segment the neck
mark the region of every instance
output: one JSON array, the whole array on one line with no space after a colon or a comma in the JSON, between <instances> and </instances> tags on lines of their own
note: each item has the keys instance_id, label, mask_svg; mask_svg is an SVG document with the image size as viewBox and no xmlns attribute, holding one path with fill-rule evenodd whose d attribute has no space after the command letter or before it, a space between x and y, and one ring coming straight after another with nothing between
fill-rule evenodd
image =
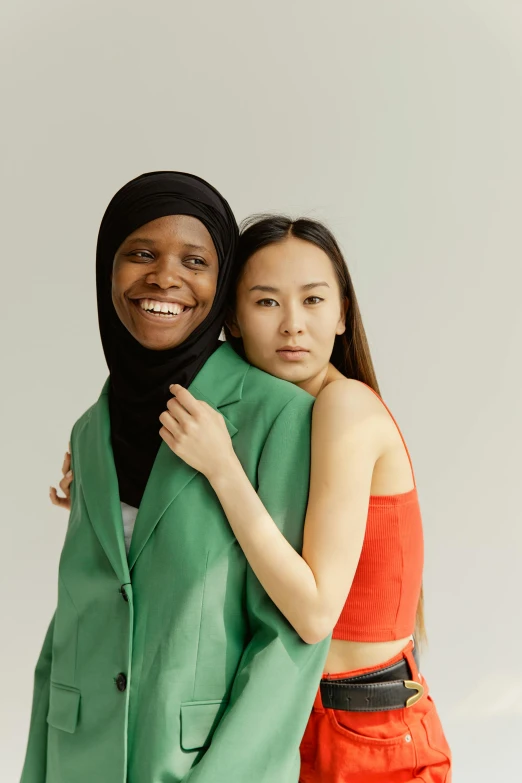
<instances>
[{"instance_id":1,"label":"neck","mask_svg":"<svg viewBox=\"0 0 522 783\"><path fill-rule=\"evenodd\" d=\"M336 371L332 364L329 364L318 373L312 377L296 384L298 386L315 397L317 397L324 387L328 385L333 380L332 371Z\"/></svg>"}]
</instances>

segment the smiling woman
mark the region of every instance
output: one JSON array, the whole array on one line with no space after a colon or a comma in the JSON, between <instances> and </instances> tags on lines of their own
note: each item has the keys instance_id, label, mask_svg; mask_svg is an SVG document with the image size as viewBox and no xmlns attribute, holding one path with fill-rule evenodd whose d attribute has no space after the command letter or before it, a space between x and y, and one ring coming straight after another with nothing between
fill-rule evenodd
<instances>
[{"instance_id":1,"label":"smiling woman","mask_svg":"<svg viewBox=\"0 0 522 783\"><path fill-rule=\"evenodd\" d=\"M234 442L235 453L292 547L300 548L309 477L311 396L251 366L219 340L233 279L238 228L227 202L206 181L180 172L152 172L127 183L111 201L102 221L97 248L97 287L100 334L110 373L98 400L74 425L65 466L71 467L69 527L60 560L58 604L36 668L32 716L22 783L117 781L184 781L242 783L246 780L296 783L299 772L299 748L327 651L326 644L304 645L266 594L248 566L206 478L180 460L162 439L160 418L171 400L170 383L186 385L219 416Z\"/></svg>"},{"instance_id":2,"label":"smiling woman","mask_svg":"<svg viewBox=\"0 0 522 783\"><path fill-rule=\"evenodd\" d=\"M157 172L139 177L126 185L112 199L101 223L97 247L97 278L98 312L102 344L111 375L109 395L111 418L111 437L122 502L138 507L161 441L158 432L158 418L169 396L169 384L175 381L189 383L217 347L227 302L227 291L233 268L235 243L227 247L225 240L231 229L233 218L228 208L224 211L218 194L199 178L176 172L174 189L172 172ZM178 313L158 315L168 303L181 305Z\"/></svg>"},{"instance_id":3,"label":"smiling woman","mask_svg":"<svg viewBox=\"0 0 522 783\"><path fill-rule=\"evenodd\" d=\"M209 231L198 218L186 215L168 215L149 222L125 238L115 255L112 277L112 301L120 320L134 338L151 350L166 350L178 346L203 321L210 311L217 283L219 266L217 253Z\"/></svg>"}]
</instances>

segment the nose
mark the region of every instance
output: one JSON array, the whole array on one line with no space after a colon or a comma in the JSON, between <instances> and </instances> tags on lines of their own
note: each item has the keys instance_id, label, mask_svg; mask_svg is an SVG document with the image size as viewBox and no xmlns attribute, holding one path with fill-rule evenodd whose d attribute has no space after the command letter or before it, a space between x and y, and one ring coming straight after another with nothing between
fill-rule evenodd
<instances>
[{"instance_id":1,"label":"nose","mask_svg":"<svg viewBox=\"0 0 522 783\"><path fill-rule=\"evenodd\" d=\"M178 261L174 256L168 255L164 255L159 258L153 268L149 272L146 277L146 282L151 285L156 285L163 289L178 288L182 287L182 279L180 273L180 265Z\"/></svg>"},{"instance_id":2,"label":"nose","mask_svg":"<svg viewBox=\"0 0 522 783\"><path fill-rule=\"evenodd\" d=\"M304 320L300 311L296 308L289 308L285 313L280 326L281 333L290 336L296 336L304 333Z\"/></svg>"}]
</instances>

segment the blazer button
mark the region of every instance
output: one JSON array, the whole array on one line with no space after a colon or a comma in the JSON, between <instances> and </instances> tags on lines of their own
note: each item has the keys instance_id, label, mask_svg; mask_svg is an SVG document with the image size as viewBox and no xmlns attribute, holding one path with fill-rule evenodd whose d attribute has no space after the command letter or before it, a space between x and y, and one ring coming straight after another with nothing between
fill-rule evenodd
<instances>
[{"instance_id":1,"label":"blazer button","mask_svg":"<svg viewBox=\"0 0 522 783\"><path fill-rule=\"evenodd\" d=\"M126 603L127 601L128 603L129 599L125 586L122 585L120 591L123 598Z\"/></svg>"},{"instance_id":2,"label":"blazer button","mask_svg":"<svg viewBox=\"0 0 522 783\"><path fill-rule=\"evenodd\" d=\"M119 673L115 680L116 684L117 687L120 692L124 692L126 690L127 684L127 679L125 674L123 673Z\"/></svg>"}]
</instances>

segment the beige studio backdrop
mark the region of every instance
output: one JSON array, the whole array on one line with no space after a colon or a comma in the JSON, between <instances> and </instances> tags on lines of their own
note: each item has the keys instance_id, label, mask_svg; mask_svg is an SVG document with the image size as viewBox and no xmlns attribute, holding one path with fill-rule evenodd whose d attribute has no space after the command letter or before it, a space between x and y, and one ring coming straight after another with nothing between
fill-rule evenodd
<instances>
[{"instance_id":1,"label":"beige studio backdrop","mask_svg":"<svg viewBox=\"0 0 522 783\"><path fill-rule=\"evenodd\" d=\"M95 242L101 216L110 198L123 183L146 170L177 169L197 173L219 187L240 219L254 211L275 210L324 218L338 235L352 271L383 395L403 428L417 474L426 538L425 594L429 645L422 662L454 753L456 783L510 783L519 780L522 707L520 450L522 432L520 406L521 356L522 3L508 0L287 0L198 2L166 0L96 0L83 4L54 0L4 0L1 13L2 321L0 652L0 781L17 783L25 748L34 666L56 600L58 560L68 516L48 501L48 486L57 480L72 423L97 397L107 374L97 328L94 273Z\"/></svg>"}]
</instances>

